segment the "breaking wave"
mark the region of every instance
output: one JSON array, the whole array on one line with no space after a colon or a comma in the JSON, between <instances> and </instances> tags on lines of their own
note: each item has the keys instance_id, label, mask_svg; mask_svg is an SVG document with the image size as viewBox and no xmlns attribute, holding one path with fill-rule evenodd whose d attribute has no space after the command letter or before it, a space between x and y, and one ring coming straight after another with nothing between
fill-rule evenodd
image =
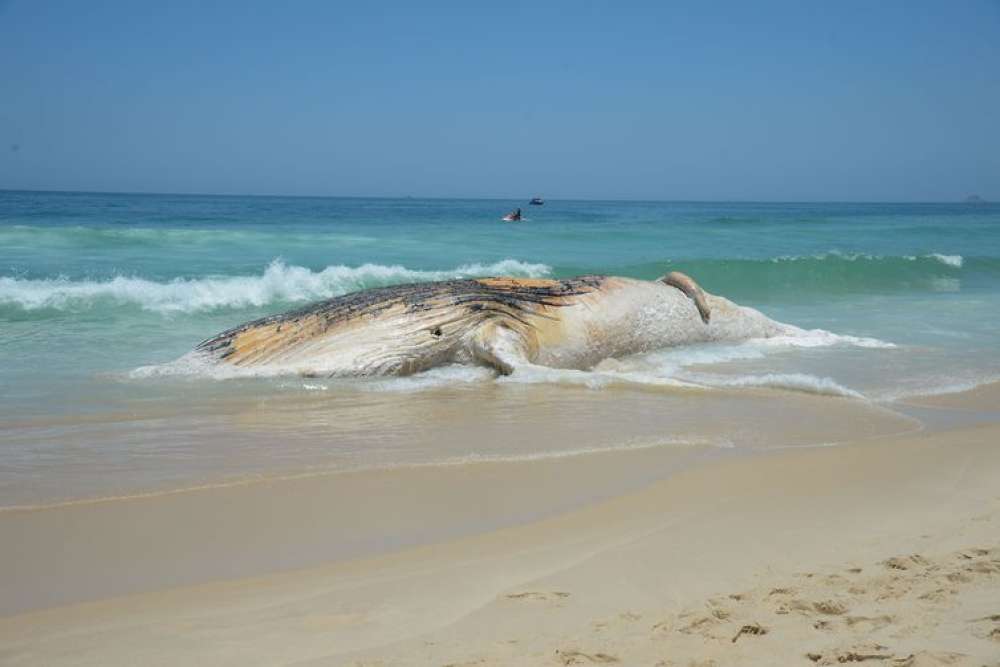
<instances>
[{"instance_id":1,"label":"breaking wave","mask_svg":"<svg viewBox=\"0 0 1000 667\"><path fill-rule=\"evenodd\" d=\"M278 260L273 261L262 274L246 276L219 276L191 279L179 278L164 282L121 276L105 281L73 281L63 278L34 280L0 277L0 307L13 307L24 310L55 310L78 311L104 307L134 307L161 313L189 313L214 310L259 307L276 303L297 303L329 298L357 290L394 284L493 275L508 275L526 277L541 277L551 274L548 265L525 263L511 258L491 264L466 264L450 270L436 271L415 270L400 266L369 264L353 267L338 265L315 271L299 266L289 266Z\"/></svg>"}]
</instances>

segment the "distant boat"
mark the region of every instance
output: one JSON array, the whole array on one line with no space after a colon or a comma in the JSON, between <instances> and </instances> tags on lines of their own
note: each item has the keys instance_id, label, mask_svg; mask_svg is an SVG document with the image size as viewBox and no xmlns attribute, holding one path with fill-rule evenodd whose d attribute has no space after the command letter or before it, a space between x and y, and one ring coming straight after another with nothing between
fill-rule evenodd
<instances>
[{"instance_id":1,"label":"distant boat","mask_svg":"<svg viewBox=\"0 0 1000 667\"><path fill-rule=\"evenodd\" d=\"M982 204L987 202L977 195L970 195L964 199L965 203L974 204Z\"/></svg>"},{"instance_id":2,"label":"distant boat","mask_svg":"<svg viewBox=\"0 0 1000 667\"><path fill-rule=\"evenodd\" d=\"M530 205L542 205L544 204L544 200L542 198L538 197L533 197L529 202Z\"/></svg>"}]
</instances>

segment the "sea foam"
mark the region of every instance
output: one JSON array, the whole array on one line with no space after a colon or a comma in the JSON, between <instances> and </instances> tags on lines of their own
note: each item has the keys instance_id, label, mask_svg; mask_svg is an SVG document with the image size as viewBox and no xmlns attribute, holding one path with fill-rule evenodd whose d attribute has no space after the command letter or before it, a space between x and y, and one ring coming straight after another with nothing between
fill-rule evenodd
<instances>
[{"instance_id":1,"label":"sea foam","mask_svg":"<svg viewBox=\"0 0 1000 667\"><path fill-rule=\"evenodd\" d=\"M799 373L774 373L734 375L710 374L701 373L687 375L688 381L719 388L744 388L755 387L779 389L805 393L861 399L866 398L863 394L840 384L831 378Z\"/></svg>"}]
</instances>

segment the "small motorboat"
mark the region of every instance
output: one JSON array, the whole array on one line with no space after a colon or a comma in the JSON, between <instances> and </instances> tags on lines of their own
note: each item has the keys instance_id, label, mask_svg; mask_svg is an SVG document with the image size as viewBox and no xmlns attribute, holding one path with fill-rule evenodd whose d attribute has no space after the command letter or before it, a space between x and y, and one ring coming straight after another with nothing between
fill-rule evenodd
<instances>
[{"instance_id":1,"label":"small motorboat","mask_svg":"<svg viewBox=\"0 0 1000 667\"><path fill-rule=\"evenodd\" d=\"M529 202L530 205L544 205L544 200L540 197L533 197Z\"/></svg>"}]
</instances>

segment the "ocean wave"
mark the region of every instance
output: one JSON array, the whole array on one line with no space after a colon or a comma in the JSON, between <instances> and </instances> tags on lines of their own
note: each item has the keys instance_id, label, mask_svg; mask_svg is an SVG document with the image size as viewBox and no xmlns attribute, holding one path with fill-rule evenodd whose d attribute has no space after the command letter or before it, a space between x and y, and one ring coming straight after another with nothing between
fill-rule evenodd
<instances>
[{"instance_id":1,"label":"ocean wave","mask_svg":"<svg viewBox=\"0 0 1000 667\"><path fill-rule=\"evenodd\" d=\"M962 268L965 259L960 255L945 255L937 253L933 253L927 256L936 260L946 265L956 268Z\"/></svg>"},{"instance_id":2,"label":"ocean wave","mask_svg":"<svg viewBox=\"0 0 1000 667\"><path fill-rule=\"evenodd\" d=\"M894 343L871 337L865 337L834 333L823 329L803 329L790 325L786 325L787 334L763 339L751 339L750 344L767 348L794 347L803 348L837 346L848 346L875 349L890 349L898 347Z\"/></svg>"},{"instance_id":3,"label":"ocean wave","mask_svg":"<svg viewBox=\"0 0 1000 667\"><path fill-rule=\"evenodd\" d=\"M735 375L728 375L699 373L690 374L685 378L690 382L720 388L746 388L755 387L779 389L813 394L860 399L866 399L863 394L840 384L831 378L799 373L774 373Z\"/></svg>"},{"instance_id":4,"label":"ocean wave","mask_svg":"<svg viewBox=\"0 0 1000 667\"><path fill-rule=\"evenodd\" d=\"M892 256L863 253L849 253L838 251L830 251L811 255L785 255L772 258L768 260L775 263L792 262L802 262L833 261L856 262L891 263L896 260L903 260L909 262L914 262L926 260L934 261L955 268L962 268L964 257L960 255L949 255L938 253L931 253L923 255L914 255Z\"/></svg>"},{"instance_id":5,"label":"ocean wave","mask_svg":"<svg viewBox=\"0 0 1000 667\"><path fill-rule=\"evenodd\" d=\"M190 313L224 309L258 308L277 303L293 304L328 298L356 290L393 284L487 275L534 277L567 274L566 267L556 270L545 264L508 259L490 264L467 264L446 270L418 270L399 265L365 264L358 266L333 265L317 271L275 260L260 274L239 276L207 276L158 281L136 276L121 275L107 280L75 280L64 277L33 279L7 276L0 278L0 307L28 311L86 311L101 307L127 307L162 313ZM760 259L683 260L676 262L624 267L606 272L652 279L669 270L683 270L696 278L708 291L738 299L796 299L826 294L873 293L898 290L959 291L967 277L982 271L1000 274L1000 260L939 253L895 257L831 252L812 256L791 256ZM594 271L596 267L580 267L579 274Z\"/></svg>"},{"instance_id":6,"label":"ocean wave","mask_svg":"<svg viewBox=\"0 0 1000 667\"><path fill-rule=\"evenodd\" d=\"M315 271L299 266L289 266L278 260L273 261L262 274L247 276L220 276L159 282L137 277L120 276L106 281L73 281L63 278L34 280L0 277L0 306L12 306L25 310L87 310L101 305L130 306L161 313L189 313L227 308L232 309L259 307L274 303L296 303L324 299L362 289L400 283L430 281L490 275L537 277L548 275L551 270L547 265L526 263L511 258L492 264L466 264L450 270L436 271L415 270L396 265L365 264L357 267L338 265Z\"/></svg>"},{"instance_id":7,"label":"ocean wave","mask_svg":"<svg viewBox=\"0 0 1000 667\"><path fill-rule=\"evenodd\" d=\"M236 227L200 228L137 226L118 227L74 225L54 226L10 225L0 229L0 247L21 245L31 247L46 246L60 248L97 248L103 250L151 246L175 246L187 248L193 245L225 244L227 248L241 244L251 245L263 243L321 243L326 247L366 245L379 242L377 237L363 234L338 232L326 229L320 232L282 230L278 231Z\"/></svg>"},{"instance_id":8,"label":"ocean wave","mask_svg":"<svg viewBox=\"0 0 1000 667\"><path fill-rule=\"evenodd\" d=\"M987 279L1000 275L1000 259L987 257L966 257L958 254L938 253L892 256L855 253L828 252L812 255L793 255L754 259L747 258L678 260L670 263L663 262L620 268L623 273L651 279L670 270L680 270L696 278L706 290L739 299L815 298L821 295L891 293L905 291L949 291L960 289L964 281Z\"/></svg>"},{"instance_id":9,"label":"ocean wave","mask_svg":"<svg viewBox=\"0 0 1000 667\"><path fill-rule=\"evenodd\" d=\"M880 391L872 396L873 400L890 403L895 402L904 402L910 399L933 397L972 391L991 384L1000 383L1000 375L993 372L972 377L959 377L937 376L911 379L900 386Z\"/></svg>"}]
</instances>

